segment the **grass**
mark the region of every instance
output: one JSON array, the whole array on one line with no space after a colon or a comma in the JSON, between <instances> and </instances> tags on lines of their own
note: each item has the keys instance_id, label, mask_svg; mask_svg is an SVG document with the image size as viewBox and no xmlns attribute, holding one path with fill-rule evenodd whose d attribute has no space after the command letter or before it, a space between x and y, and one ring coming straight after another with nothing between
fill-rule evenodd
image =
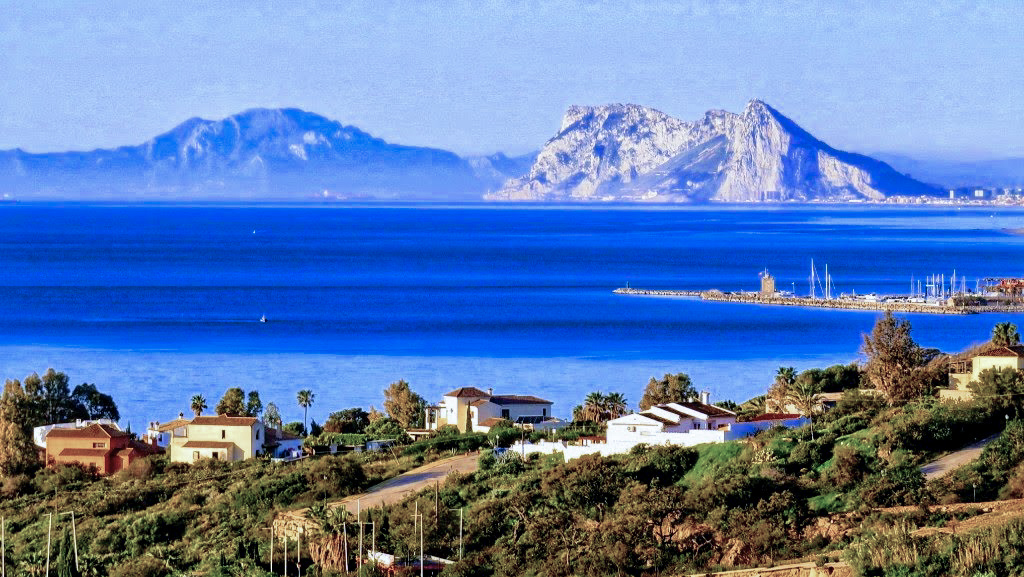
<instances>
[{"instance_id":1,"label":"grass","mask_svg":"<svg viewBox=\"0 0 1024 577\"><path fill-rule=\"evenodd\" d=\"M695 447L699 454L698 460L690 470L683 476L682 483L691 484L709 476L714 475L724 468L735 466L741 456L745 457L751 450L748 445L733 441L724 443L699 445Z\"/></svg>"}]
</instances>

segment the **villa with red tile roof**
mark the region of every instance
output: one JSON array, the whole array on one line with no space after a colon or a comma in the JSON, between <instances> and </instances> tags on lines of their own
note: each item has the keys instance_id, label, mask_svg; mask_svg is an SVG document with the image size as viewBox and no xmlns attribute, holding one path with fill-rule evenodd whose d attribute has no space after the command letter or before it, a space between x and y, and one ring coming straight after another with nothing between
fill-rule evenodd
<instances>
[{"instance_id":1,"label":"villa with red tile roof","mask_svg":"<svg viewBox=\"0 0 1024 577\"><path fill-rule=\"evenodd\" d=\"M263 452L266 440L266 433L263 423L256 417L216 416L200 416L187 420L180 418L158 428L160 431L170 433L169 445L170 459L173 462L193 463L201 459L212 459L232 462L251 458Z\"/></svg>"},{"instance_id":2,"label":"villa with red tile roof","mask_svg":"<svg viewBox=\"0 0 1024 577\"><path fill-rule=\"evenodd\" d=\"M426 407L426 430L431 431L445 425L454 425L462 432L470 431L487 432L491 426L504 419L511 421L518 425L544 429L549 424L556 429L559 422L553 418L551 412L552 402L532 395L494 395L492 390L484 391L475 387L463 387L445 394L441 403Z\"/></svg>"},{"instance_id":3,"label":"villa with red tile roof","mask_svg":"<svg viewBox=\"0 0 1024 577\"><path fill-rule=\"evenodd\" d=\"M47 465L69 464L77 463L96 470L100 475L110 475L126 468L137 459L159 452L157 447L134 440L131 435L107 424L93 424L82 428L53 428L46 435L45 459Z\"/></svg>"}]
</instances>

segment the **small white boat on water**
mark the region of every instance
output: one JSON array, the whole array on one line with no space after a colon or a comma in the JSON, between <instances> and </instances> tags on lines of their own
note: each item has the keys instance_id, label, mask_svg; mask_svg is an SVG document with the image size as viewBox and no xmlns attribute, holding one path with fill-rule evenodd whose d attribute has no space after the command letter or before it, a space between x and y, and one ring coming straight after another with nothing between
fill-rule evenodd
<instances>
[{"instance_id":1,"label":"small white boat on water","mask_svg":"<svg viewBox=\"0 0 1024 577\"><path fill-rule=\"evenodd\" d=\"M260 319L261 324L262 323L266 323L267 321L267 317L264 315L262 315Z\"/></svg>"}]
</instances>

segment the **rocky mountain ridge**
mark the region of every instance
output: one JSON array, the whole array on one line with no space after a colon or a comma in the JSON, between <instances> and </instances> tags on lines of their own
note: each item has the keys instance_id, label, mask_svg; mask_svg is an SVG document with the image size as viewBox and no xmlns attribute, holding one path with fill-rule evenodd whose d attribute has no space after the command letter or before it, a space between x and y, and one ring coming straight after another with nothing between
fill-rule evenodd
<instances>
[{"instance_id":1,"label":"rocky mountain ridge","mask_svg":"<svg viewBox=\"0 0 1024 577\"><path fill-rule=\"evenodd\" d=\"M527 175L510 181L499 191L486 196L493 200L534 201L580 201L727 202L880 200L891 195L937 194L935 188L901 174L884 163L865 156L836 150L814 137L761 100L751 100L740 114L713 109L696 121L683 121L654 109L632 104L617 104L593 107L573 106L566 112L557 135L545 144Z\"/></svg>"}]
</instances>

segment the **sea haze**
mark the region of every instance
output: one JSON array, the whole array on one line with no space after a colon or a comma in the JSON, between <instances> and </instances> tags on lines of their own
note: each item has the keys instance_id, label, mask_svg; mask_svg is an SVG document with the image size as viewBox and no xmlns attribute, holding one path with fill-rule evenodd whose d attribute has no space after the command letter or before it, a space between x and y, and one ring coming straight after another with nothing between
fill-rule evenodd
<instances>
[{"instance_id":1,"label":"sea haze","mask_svg":"<svg viewBox=\"0 0 1024 577\"><path fill-rule=\"evenodd\" d=\"M911 278L933 273L983 276L1019 276L1024 238L1004 231L1020 228L1022 211L829 207L693 208L465 207L116 206L51 204L0 204L0 377L17 378L51 367L68 372L73 384L88 381L113 394L136 431L148 420L166 420L187 409L191 395L202 392L212 405L230 385L259 390L265 402L276 402L288 420L302 418L294 400L297 389L312 388L318 396L310 416L322 423L328 412L351 406L381 405L383 387L402 377L431 401L451 388L469 385L551 398L563 418L590 390L621 391L635 404L649 376L685 370L717 399L743 400L763 391L779 364L805 368L855 360L861 337L878 316L872 312L814 310L612 295L615 287L757 289L758 272L767 268L783 287L805 294L812 258L822 275L827 262L838 292L907 292ZM953 351L985 338L996 321L1024 322L1024 315L910 316L920 343Z\"/></svg>"}]
</instances>

